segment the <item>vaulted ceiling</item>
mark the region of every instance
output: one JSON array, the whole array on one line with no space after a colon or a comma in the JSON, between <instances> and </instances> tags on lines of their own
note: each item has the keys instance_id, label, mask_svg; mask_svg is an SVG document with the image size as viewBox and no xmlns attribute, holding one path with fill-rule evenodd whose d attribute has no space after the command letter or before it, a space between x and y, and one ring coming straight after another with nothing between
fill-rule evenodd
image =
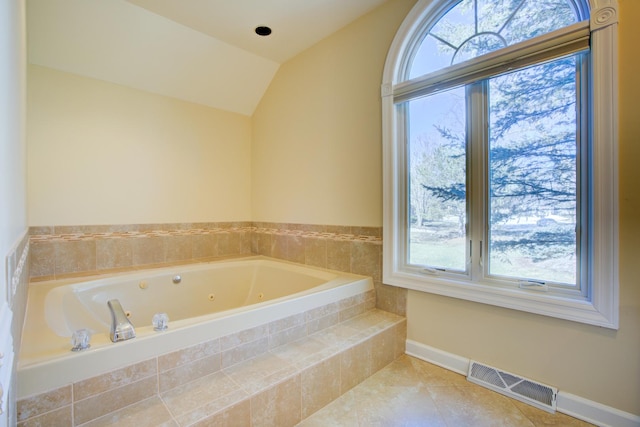
<instances>
[{"instance_id":1,"label":"vaulted ceiling","mask_svg":"<svg viewBox=\"0 0 640 427\"><path fill-rule=\"evenodd\" d=\"M68 0L27 0L28 59L31 63L144 90L246 115L251 115L281 64L361 16L388 0ZM258 36L253 30L258 26L269 26L274 31L267 37Z\"/></svg>"}]
</instances>

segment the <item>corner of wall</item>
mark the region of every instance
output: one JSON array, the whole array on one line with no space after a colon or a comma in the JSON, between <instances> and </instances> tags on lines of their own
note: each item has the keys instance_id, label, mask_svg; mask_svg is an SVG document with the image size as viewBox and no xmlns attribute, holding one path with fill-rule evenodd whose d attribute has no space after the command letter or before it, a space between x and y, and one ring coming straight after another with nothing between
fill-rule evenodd
<instances>
[{"instance_id":1,"label":"corner of wall","mask_svg":"<svg viewBox=\"0 0 640 427\"><path fill-rule=\"evenodd\" d=\"M4 401L0 403L8 415L8 425L12 425L16 418L16 380L17 364L26 309L27 292L29 277L29 237L26 230L12 247L5 258L6 300L3 300L0 306L0 316L2 320L0 324L0 346L3 354L0 366L0 381L5 391Z\"/></svg>"}]
</instances>

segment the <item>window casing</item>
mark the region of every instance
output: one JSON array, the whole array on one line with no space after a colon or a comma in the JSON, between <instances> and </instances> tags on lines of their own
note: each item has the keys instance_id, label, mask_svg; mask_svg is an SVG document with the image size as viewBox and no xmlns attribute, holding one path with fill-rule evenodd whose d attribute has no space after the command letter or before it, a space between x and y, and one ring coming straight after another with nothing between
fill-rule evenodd
<instances>
[{"instance_id":1,"label":"window casing","mask_svg":"<svg viewBox=\"0 0 640 427\"><path fill-rule=\"evenodd\" d=\"M612 328L618 327L617 230L617 71L617 11L615 2L566 1L574 7L578 22L540 36L517 42L468 61L430 70L422 75L413 68L413 62L426 35L459 1L424 1L417 3L398 32L388 55L382 86L383 114L384 220L383 281L387 284ZM540 280L534 275L518 274L517 268L507 274L493 274L489 271L491 199L489 189L491 152L486 141L490 132L489 89L491 80L510 72L563 59L575 60L575 108L577 145L575 158L576 238L576 280ZM464 219L460 222L465 238L462 247L463 258L456 261L454 268L446 268L411 255L412 201L415 184L411 179L415 154L410 147L412 139L412 118L418 110L410 105L453 90L463 91L465 100L463 119L466 136ZM590 20L579 21L590 14Z\"/></svg>"}]
</instances>

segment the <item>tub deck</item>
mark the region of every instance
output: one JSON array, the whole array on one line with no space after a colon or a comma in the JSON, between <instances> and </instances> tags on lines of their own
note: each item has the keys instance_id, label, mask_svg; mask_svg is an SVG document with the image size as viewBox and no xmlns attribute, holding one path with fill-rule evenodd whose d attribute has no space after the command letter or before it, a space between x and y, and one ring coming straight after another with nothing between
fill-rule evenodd
<instances>
[{"instance_id":1,"label":"tub deck","mask_svg":"<svg viewBox=\"0 0 640 427\"><path fill-rule=\"evenodd\" d=\"M157 356L214 340L222 341L223 365L227 365L234 360L234 346L243 341L238 339L230 339L252 330L258 331L265 342L259 343L268 349L305 336L338 321L340 316L346 315L342 309L358 300L358 306L372 308L375 304L375 294L371 278L347 273L328 274L331 279L322 285L299 293L254 304L170 322L168 331L155 332L151 326L136 326L136 339L115 343L110 342L108 325L97 325L102 330L92 335L90 348L86 351L70 352L71 340L50 328L45 313L45 301L52 292L81 280L80 286L85 287L86 278L39 283L29 290L26 319L18 367L18 398L27 397L102 374L124 366L129 366ZM310 274L328 275L326 271L279 261L283 268L307 269ZM226 260L221 263L232 263L235 267L239 263L258 261L274 262L265 257L246 257L233 260ZM290 330L281 325L301 320L300 324ZM137 281L146 278L146 272L133 279L133 286L137 289ZM207 265L196 265L196 269L207 268ZM67 307L67 311L75 312L75 307ZM168 271L175 272L176 268L172 267Z\"/></svg>"},{"instance_id":2,"label":"tub deck","mask_svg":"<svg viewBox=\"0 0 640 427\"><path fill-rule=\"evenodd\" d=\"M236 342L234 360L231 354L224 355L223 347L230 343L225 340L214 340L154 358L17 402L19 422L28 421L45 425L89 425L174 426L221 425L231 420L236 425L264 425L293 426L349 390L403 354L406 340L406 318L373 308L369 299L351 298L341 304L341 308L336 307L340 321L296 340L269 348L269 331L257 329L247 330L229 339ZM292 332L304 323L300 316L283 319L280 332L274 325L273 335ZM309 321L325 321L332 314L325 311ZM44 411L39 404L44 401L51 403Z\"/></svg>"},{"instance_id":3,"label":"tub deck","mask_svg":"<svg viewBox=\"0 0 640 427\"><path fill-rule=\"evenodd\" d=\"M58 335L55 339L65 341L61 352L52 358L50 354L23 359L18 370L18 423L24 425L98 426L104 425L169 426L223 425L229 420L235 425L294 425L324 406L403 354L406 338L406 319L375 308L376 298L372 278L347 273L315 288L288 297L278 298L253 305L250 310L227 311L198 318L180 320L165 332L142 331L135 339L118 343L102 342L108 340L105 334L97 334L90 350L74 353L69 351L70 343ZM43 337L36 321L31 338ZM31 299L29 307L44 302Z\"/></svg>"}]
</instances>

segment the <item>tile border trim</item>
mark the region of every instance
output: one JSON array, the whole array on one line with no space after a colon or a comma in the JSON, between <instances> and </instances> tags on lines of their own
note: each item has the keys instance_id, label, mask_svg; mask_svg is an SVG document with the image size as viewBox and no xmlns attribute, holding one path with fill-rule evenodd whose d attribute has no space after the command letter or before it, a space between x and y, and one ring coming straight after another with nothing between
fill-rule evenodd
<instances>
[{"instance_id":1,"label":"tile border trim","mask_svg":"<svg viewBox=\"0 0 640 427\"><path fill-rule=\"evenodd\" d=\"M237 233L246 232L272 235L293 236L353 241L382 242L382 238L376 232L372 235L349 232L350 233L312 230L294 229L287 228L287 224L282 224L284 227L234 226L227 227L221 226L208 227L180 228L178 223L176 228L165 229L162 225L153 226L131 226L143 228L139 230L91 231L97 229L111 227L111 226L30 227L30 241L34 242L94 240L98 239L176 236L203 235L233 232ZM60 228L66 232L56 232L56 228ZM364 227L354 227L360 230ZM43 231L51 230L48 234ZM376 229L372 227L368 229Z\"/></svg>"}]
</instances>

